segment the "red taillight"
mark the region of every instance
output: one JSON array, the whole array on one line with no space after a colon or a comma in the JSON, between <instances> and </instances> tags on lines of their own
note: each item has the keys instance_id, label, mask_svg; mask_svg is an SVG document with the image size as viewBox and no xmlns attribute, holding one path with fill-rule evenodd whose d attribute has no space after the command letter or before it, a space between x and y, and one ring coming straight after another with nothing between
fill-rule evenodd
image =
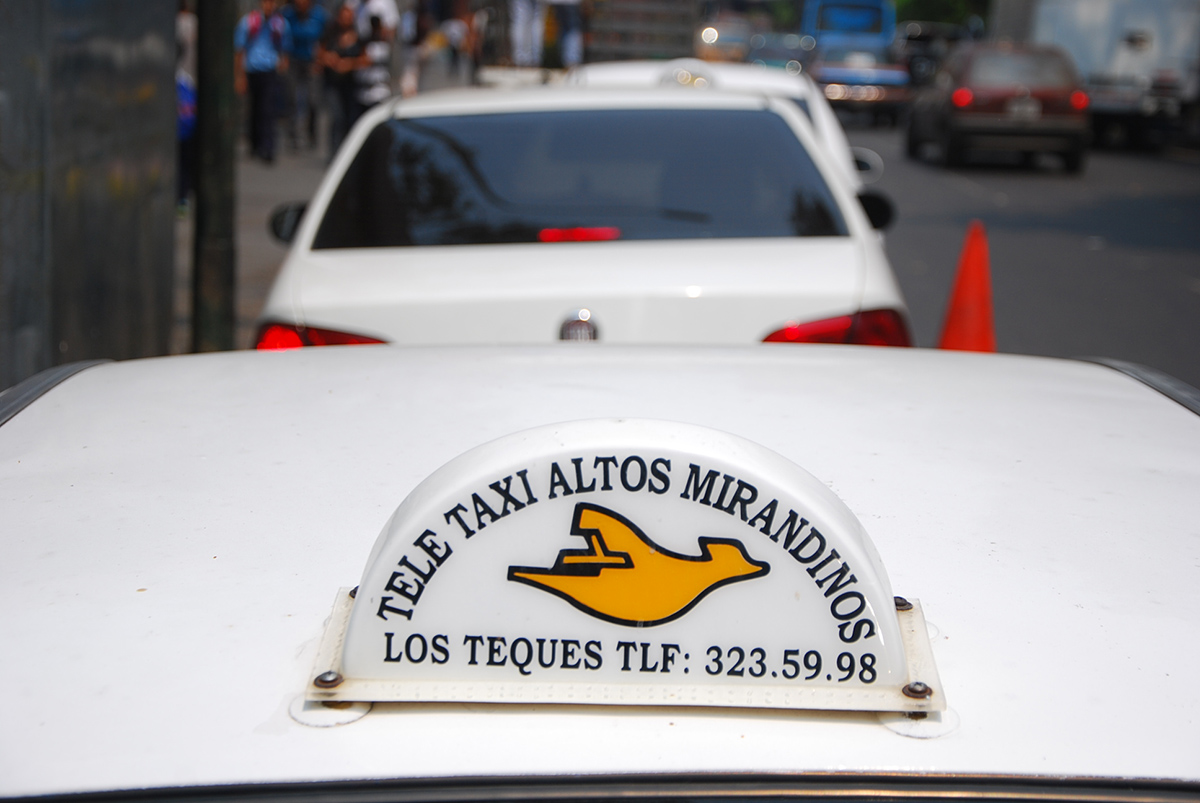
<instances>
[{"instance_id":1,"label":"red taillight","mask_svg":"<svg viewBox=\"0 0 1200 803\"><path fill-rule=\"evenodd\" d=\"M839 316L841 317L806 323L790 323L785 327L772 333L765 338L763 342L814 343L847 343L846 338L853 324L853 316Z\"/></svg>"},{"instance_id":2,"label":"red taillight","mask_svg":"<svg viewBox=\"0 0 1200 803\"><path fill-rule=\"evenodd\" d=\"M970 105L974 98L973 92L968 87L959 87L951 94L951 101L956 108L964 108Z\"/></svg>"},{"instance_id":3,"label":"red taillight","mask_svg":"<svg viewBox=\"0 0 1200 803\"><path fill-rule=\"evenodd\" d=\"M261 327L255 348L262 350L282 350L302 347L306 345L298 330L294 327L276 324L269 324Z\"/></svg>"},{"instance_id":4,"label":"red taillight","mask_svg":"<svg viewBox=\"0 0 1200 803\"><path fill-rule=\"evenodd\" d=\"M544 228L539 231L538 238L540 242L573 242L596 241L607 241L619 239L621 233L618 227L574 227L572 228Z\"/></svg>"},{"instance_id":5,"label":"red taillight","mask_svg":"<svg viewBox=\"0 0 1200 803\"><path fill-rule=\"evenodd\" d=\"M860 312L854 316L854 322L848 343L866 345L910 347L911 338L906 320L898 311L885 309Z\"/></svg>"},{"instance_id":6,"label":"red taillight","mask_svg":"<svg viewBox=\"0 0 1200 803\"><path fill-rule=\"evenodd\" d=\"M826 343L907 347L912 344L905 318L895 310L870 310L850 315L803 323L791 323L765 337L763 342L806 343Z\"/></svg>"},{"instance_id":7,"label":"red taillight","mask_svg":"<svg viewBox=\"0 0 1200 803\"><path fill-rule=\"evenodd\" d=\"M1070 96L1069 101L1072 108L1079 111L1087 109L1090 101L1088 96L1084 91L1076 90Z\"/></svg>"},{"instance_id":8,"label":"red taillight","mask_svg":"<svg viewBox=\"0 0 1200 803\"><path fill-rule=\"evenodd\" d=\"M261 327L256 343L256 348L260 350L283 350L311 346L349 345L360 344L378 344L386 342L367 336L313 327L300 327L288 324L270 323Z\"/></svg>"}]
</instances>

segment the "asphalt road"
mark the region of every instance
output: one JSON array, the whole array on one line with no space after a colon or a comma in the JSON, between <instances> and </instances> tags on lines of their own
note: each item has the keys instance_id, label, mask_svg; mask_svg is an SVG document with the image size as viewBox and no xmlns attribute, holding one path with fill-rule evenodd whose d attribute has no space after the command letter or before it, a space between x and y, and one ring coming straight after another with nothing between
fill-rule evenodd
<instances>
[{"instance_id":1,"label":"asphalt road","mask_svg":"<svg viewBox=\"0 0 1200 803\"><path fill-rule=\"evenodd\" d=\"M983 221L989 239L998 350L1006 352L1065 357L1104 356L1150 365L1200 388L1200 155L1179 150L1160 155L1092 150L1083 176L1068 176L1054 157L1045 157L1034 169L996 159L950 170L938 163L936 152L926 153L927 162L905 158L901 131L849 127L851 143L873 149L884 158L885 172L875 187L891 197L897 207L898 219L887 232L887 250L909 305L918 346L936 346L967 226L973 218Z\"/></svg>"}]
</instances>

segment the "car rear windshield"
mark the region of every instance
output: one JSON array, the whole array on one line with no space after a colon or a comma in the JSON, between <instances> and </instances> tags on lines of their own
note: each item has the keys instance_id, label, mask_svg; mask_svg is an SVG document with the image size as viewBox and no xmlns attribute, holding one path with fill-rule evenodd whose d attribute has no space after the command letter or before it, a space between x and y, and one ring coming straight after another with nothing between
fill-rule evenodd
<instances>
[{"instance_id":1,"label":"car rear windshield","mask_svg":"<svg viewBox=\"0 0 1200 803\"><path fill-rule=\"evenodd\" d=\"M587 110L396 119L381 122L368 136L334 194L311 247L317 249L530 242L567 239L663 239L735 237L845 236L848 229L831 193L800 141L780 116L764 110Z\"/></svg>"},{"instance_id":2,"label":"car rear windshield","mask_svg":"<svg viewBox=\"0 0 1200 803\"><path fill-rule=\"evenodd\" d=\"M1072 71L1065 59L1055 53L1020 53L993 52L977 54L971 63L969 85L979 88L1003 88L1021 86L1031 88L1070 88L1074 83Z\"/></svg>"},{"instance_id":3,"label":"car rear windshield","mask_svg":"<svg viewBox=\"0 0 1200 803\"><path fill-rule=\"evenodd\" d=\"M880 33L883 28L883 15L878 5L859 5L851 3L825 3L819 10L818 28L823 31L834 31L844 33Z\"/></svg>"}]
</instances>

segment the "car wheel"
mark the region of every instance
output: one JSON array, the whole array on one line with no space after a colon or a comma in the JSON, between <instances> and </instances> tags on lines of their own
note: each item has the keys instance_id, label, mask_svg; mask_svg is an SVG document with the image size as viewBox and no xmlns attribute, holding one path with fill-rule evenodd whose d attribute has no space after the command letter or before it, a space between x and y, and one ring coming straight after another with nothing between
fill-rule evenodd
<instances>
[{"instance_id":1,"label":"car wheel","mask_svg":"<svg viewBox=\"0 0 1200 803\"><path fill-rule=\"evenodd\" d=\"M1077 147L1076 148L1063 154L1064 164L1066 171L1071 174L1079 174L1083 172L1086 160L1084 147Z\"/></svg>"}]
</instances>

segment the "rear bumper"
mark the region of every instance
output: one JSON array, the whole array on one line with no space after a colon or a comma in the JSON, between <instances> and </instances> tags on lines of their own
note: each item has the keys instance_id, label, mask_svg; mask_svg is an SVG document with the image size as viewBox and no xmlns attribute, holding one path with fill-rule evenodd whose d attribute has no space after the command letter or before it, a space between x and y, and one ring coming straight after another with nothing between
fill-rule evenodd
<instances>
[{"instance_id":1,"label":"rear bumper","mask_svg":"<svg viewBox=\"0 0 1200 803\"><path fill-rule=\"evenodd\" d=\"M1053 118L1024 122L1011 120L1001 116L980 115L973 117L961 117L953 119L949 127L950 135L972 149L987 150L1011 150L1072 151L1086 146L1089 134L1089 128L1086 118Z\"/></svg>"},{"instance_id":2,"label":"rear bumper","mask_svg":"<svg viewBox=\"0 0 1200 803\"><path fill-rule=\"evenodd\" d=\"M912 98L910 88L864 84L847 84L831 83L823 86L822 90L830 104L836 108L859 110L893 110L907 107Z\"/></svg>"},{"instance_id":3,"label":"rear bumper","mask_svg":"<svg viewBox=\"0 0 1200 803\"><path fill-rule=\"evenodd\" d=\"M1177 95L1169 90L1147 92L1144 88L1134 87L1088 86L1087 91L1091 101L1092 114L1113 117L1133 118L1163 116L1173 118L1180 114L1182 107L1182 100Z\"/></svg>"}]
</instances>

